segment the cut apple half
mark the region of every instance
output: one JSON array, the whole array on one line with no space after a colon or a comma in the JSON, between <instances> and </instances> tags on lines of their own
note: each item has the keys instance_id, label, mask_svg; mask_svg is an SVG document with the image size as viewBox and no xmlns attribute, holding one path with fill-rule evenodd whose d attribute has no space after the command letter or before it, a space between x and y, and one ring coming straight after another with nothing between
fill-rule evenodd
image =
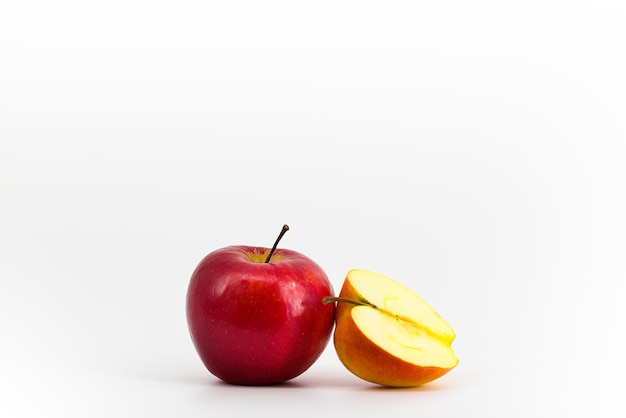
<instances>
[{"instance_id":1,"label":"cut apple half","mask_svg":"<svg viewBox=\"0 0 626 418\"><path fill-rule=\"evenodd\" d=\"M346 368L359 377L371 382L387 386L402 387L418 386L439 378L456 366L459 363L451 346L456 336L452 328L431 306L413 291L401 284L381 274L361 269L353 269L348 272L339 296L326 298L325 302L337 301L337 322L334 335L334 345L339 358Z\"/></svg>"}]
</instances>

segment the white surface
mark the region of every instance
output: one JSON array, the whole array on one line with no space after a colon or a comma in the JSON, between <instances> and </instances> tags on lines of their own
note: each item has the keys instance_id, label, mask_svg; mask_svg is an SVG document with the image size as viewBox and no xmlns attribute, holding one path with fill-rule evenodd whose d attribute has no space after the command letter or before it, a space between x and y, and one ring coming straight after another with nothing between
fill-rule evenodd
<instances>
[{"instance_id":1,"label":"white surface","mask_svg":"<svg viewBox=\"0 0 626 418\"><path fill-rule=\"evenodd\" d=\"M181 2L111 1L101 5L63 0L55 2L4 2L0 11L0 416L12 417L208 416L218 410L230 416L241 412L305 416L376 413L422 416L624 416L625 372L623 330L625 262L626 50L626 8L619 1L443 2L431 4L324 1L307 5L291 2ZM456 329L459 367L422 390L380 390L350 375L337 361L331 346L309 371L289 385L267 388L222 386L202 367L189 340L184 317L184 298L190 273L206 252L230 244L271 245L283 222L292 226L281 245L307 254L325 268L338 292L347 269L356 267L376 270L408 285L430 302Z\"/></svg>"}]
</instances>

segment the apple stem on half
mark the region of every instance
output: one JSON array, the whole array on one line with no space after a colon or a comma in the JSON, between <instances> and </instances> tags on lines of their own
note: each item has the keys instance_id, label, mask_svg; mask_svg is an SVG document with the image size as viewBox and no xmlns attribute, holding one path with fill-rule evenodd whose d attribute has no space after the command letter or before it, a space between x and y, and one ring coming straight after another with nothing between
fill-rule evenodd
<instances>
[{"instance_id":1,"label":"apple stem on half","mask_svg":"<svg viewBox=\"0 0 626 418\"><path fill-rule=\"evenodd\" d=\"M378 308L374 305L370 303L363 301L357 301L352 299L341 297L327 296L322 299L322 303L326 304L334 302L341 302L364 306L369 306L377 309Z\"/></svg>"},{"instance_id":2,"label":"apple stem on half","mask_svg":"<svg viewBox=\"0 0 626 418\"><path fill-rule=\"evenodd\" d=\"M269 263L272 256L276 249L279 242L285 233L289 230L289 226L286 224L282 227L281 231L276 240L265 261L265 263Z\"/></svg>"}]
</instances>

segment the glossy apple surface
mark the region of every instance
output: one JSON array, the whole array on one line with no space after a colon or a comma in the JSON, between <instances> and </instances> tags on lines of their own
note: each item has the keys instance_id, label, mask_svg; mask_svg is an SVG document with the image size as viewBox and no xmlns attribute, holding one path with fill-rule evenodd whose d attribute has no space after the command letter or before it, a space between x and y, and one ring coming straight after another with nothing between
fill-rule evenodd
<instances>
[{"instance_id":1,"label":"glossy apple surface","mask_svg":"<svg viewBox=\"0 0 626 418\"><path fill-rule=\"evenodd\" d=\"M426 302L411 290L399 283L383 275L365 270L354 269L348 272L338 298L331 298L337 300L337 321L333 340L338 357L347 369L357 376L370 382L393 387L410 387L422 385L443 376L457 365L458 361L451 347L455 334L449 324Z\"/></svg>"},{"instance_id":2,"label":"glossy apple surface","mask_svg":"<svg viewBox=\"0 0 626 418\"><path fill-rule=\"evenodd\" d=\"M271 249L251 246L230 246L212 252L201 261L191 276L186 299L186 316L192 340L201 360L211 373L228 383L247 385L268 385L292 379L307 370L321 354L329 342L334 324L335 308L333 304L325 304L321 301L325 296L334 295L331 283L322 268L311 259L293 250L275 249L268 264L265 261Z\"/></svg>"}]
</instances>

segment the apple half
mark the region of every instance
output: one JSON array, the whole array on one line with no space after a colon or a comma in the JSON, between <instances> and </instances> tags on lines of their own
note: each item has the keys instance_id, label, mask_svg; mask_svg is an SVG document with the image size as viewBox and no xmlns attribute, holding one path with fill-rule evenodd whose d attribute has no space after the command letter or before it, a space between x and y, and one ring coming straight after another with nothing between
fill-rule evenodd
<instances>
[{"instance_id":1,"label":"apple half","mask_svg":"<svg viewBox=\"0 0 626 418\"><path fill-rule=\"evenodd\" d=\"M449 324L423 299L407 287L381 274L361 269L353 269L348 272L338 297L326 297L324 303L337 302L336 325L333 339L337 355L345 367L355 375L369 382L392 387L414 387L430 382L444 375L459 363L451 346L456 334Z\"/></svg>"}]
</instances>

